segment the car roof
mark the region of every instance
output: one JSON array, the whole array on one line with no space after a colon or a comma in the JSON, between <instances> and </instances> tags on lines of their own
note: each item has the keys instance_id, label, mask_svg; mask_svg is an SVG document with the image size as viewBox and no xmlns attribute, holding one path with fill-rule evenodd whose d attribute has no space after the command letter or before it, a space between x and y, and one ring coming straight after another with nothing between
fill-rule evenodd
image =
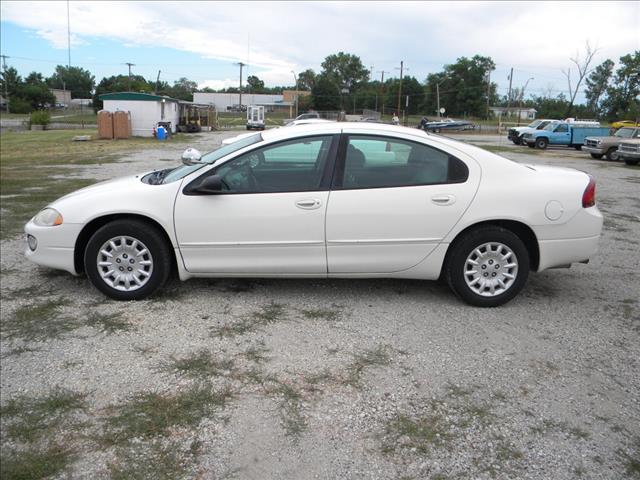
<instances>
[{"instance_id":1,"label":"car roof","mask_svg":"<svg viewBox=\"0 0 640 480\"><path fill-rule=\"evenodd\" d=\"M385 124L380 124L368 122L324 122L308 124L297 125L295 129L289 128L284 128L272 129L262 132L262 136L265 141L277 140L301 136L343 133L360 133L386 135L410 135L423 138L428 135L425 131L415 128Z\"/></svg>"}]
</instances>

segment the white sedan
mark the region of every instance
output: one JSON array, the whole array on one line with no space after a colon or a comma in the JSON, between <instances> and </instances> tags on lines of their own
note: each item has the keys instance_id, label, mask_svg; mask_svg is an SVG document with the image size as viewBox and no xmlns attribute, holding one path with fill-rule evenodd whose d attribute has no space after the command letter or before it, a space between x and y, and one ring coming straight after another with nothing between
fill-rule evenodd
<instances>
[{"instance_id":1,"label":"white sedan","mask_svg":"<svg viewBox=\"0 0 640 480\"><path fill-rule=\"evenodd\" d=\"M62 197L37 214L26 226L26 256L37 264L86 275L101 292L117 300L143 299L160 289L174 270L183 281L195 277L292 277L445 279L456 294L471 305L498 306L513 298L524 286L529 273L586 261L596 252L604 218L595 205L595 181L579 170L518 164L482 149L415 129L378 124L330 122L254 133L204 155L191 148L183 154L183 166L99 183Z\"/></svg>"}]
</instances>

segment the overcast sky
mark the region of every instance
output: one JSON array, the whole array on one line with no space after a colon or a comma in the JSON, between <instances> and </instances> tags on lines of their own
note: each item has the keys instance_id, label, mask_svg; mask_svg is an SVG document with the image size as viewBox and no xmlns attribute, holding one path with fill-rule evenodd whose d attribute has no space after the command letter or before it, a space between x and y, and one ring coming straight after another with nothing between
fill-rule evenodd
<instances>
[{"instance_id":1,"label":"overcast sky","mask_svg":"<svg viewBox=\"0 0 640 480\"><path fill-rule=\"evenodd\" d=\"M617 62L620 56L640 49L640 2L350 2L126 2L70 1L71 64L91 70L98 82L102 77L127 72L126 62L134 63L133 72L154 79L161 69L161 79L171 82L183 76L198 82L200 87L219 88L238 85L238 60L250 64L249 73L259 76L269 86L293 84L292 70L297 73L307 68L320 72L320 64L327 55L341 51L358 55L377 79L384 69L386 78L399 75L400 60L409 69L406 73L423 81L429 72L435 72L460 57L479 54L491 57L498 66L491 79L499 84L499 94L507 93L509 68L514 67L514 86L521 86L532 76L526 92L537 94L552 88L557 93L567 89L561 70L569 66L568 58L583 50L587 40L599 49L594 64L609 58ZM23 2L1 0L1 51L23 76L34 70L50 75L57 64L67 64L67 2Z\"/></svg>"}]
</instances>

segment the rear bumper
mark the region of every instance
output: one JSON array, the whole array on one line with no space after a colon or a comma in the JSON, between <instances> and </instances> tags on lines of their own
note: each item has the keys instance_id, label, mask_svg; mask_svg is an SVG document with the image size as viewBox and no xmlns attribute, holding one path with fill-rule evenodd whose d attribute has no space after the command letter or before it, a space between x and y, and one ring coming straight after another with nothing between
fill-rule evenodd
<instances>
[{"instance_id":1,"label":"rear bumper","mask_svg":"<svg viewBox=\"0 0 640 480\"><path fill-rule=\"evenodd\" d=\"M537 271L542 271L551 268L569 265L573 263L584 262L588 260L597 252L600 235L590 237L556 240L539 241L540 255L540 263Z\"/></svg>"}]
</instances>

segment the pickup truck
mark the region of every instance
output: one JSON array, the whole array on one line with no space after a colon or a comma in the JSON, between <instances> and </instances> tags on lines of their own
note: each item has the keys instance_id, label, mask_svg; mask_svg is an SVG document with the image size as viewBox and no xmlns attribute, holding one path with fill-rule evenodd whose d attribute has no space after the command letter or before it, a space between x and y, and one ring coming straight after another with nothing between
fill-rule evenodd
<instances>
[{"instance_id":1,"label":"pickup truck","mask_svg":"<svg viewBox=\"0 0 640 480\"><path fill-rule=\"evenodd\" d=\"M619 159L618 149L620 144L625 140L640 137L640 127L623 127L616 131L614 135L602 137L587 137L582 150L590 153L591 157L594 158L599 159L606 155L607 160L614 161Z\"/></svg>"},{"instance_id":2,"label":"pickup truck","mask_svg":"<svg viewBox=\"0 0 640 480\"><path fill-rule=\"evenodd\" d=\"M624 160L627 165L637 165L640 161L640 138L631 139L625 140L619 145L618 150L620 157Z\"/></svg>"},{"instance_id":3,"label":"pickup truck","mask_svg":"<svg viewBox=\"0 0 640 480\"><path fill-rule=\"evenodd\" d=\"M522 136L526 133L530 133L536 130L540 130L544 128L549 124L553 122L559 123L561 120L545 119L538 119L533 121L533 122L526 126L510 128L508 132L508 139L512 141L514 144L519 145L522 143Z\"/></svg>"},{"instance_id":4,"label":"pickup truck","mask_svg":"<svg viewBox=\"0 0 640 480\"><path fill-rule=\"evenodd\" d=\"M570 146L580 150L582 147L587 136L605 136L609 135L609 128L582 124L571 122L561 122L554 124L549 124L542 130L538 130L523 135L523 142L527 144L530 148L546 149L549 145Z\"/></svg>"}]
</instances>

